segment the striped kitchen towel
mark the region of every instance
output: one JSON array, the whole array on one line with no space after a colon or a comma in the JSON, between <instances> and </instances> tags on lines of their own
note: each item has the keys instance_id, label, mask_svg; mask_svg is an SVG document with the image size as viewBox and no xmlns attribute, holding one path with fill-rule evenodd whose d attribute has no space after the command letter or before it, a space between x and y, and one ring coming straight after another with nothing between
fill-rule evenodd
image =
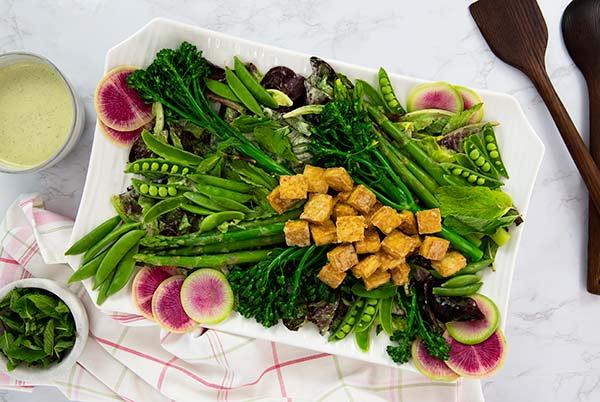
<instances>
[{"instance_id":1,"label":"striped kitchen towel","mask_svg":"<svg viewBox=\"0 0 600 402\"><path fill-rule=\"evenodd\" d=\"M71 371L51 384L59 388L69 400L88 401L122 400L143 402L158 401L356 401L483 402L480 381L460 380L454 383L433 382L418 374L404 370L380 366L271 342L243 337L212 330L198 329L188 334L170 334L148 325L146 320L138 316L116 312L108 315L99 311L81 286L77 284L70 287L84 301L90 320L90 337L83 354ZM43 277L65 283L72 271L64 262L63 254L70 236L72 221L44 209L41 199L36 195L25 195L18 198L9 209L0 229L0 285L28 276ZM0 388L28 391L37 384L24 384L0 372Z\"/></svg>"}]
</instances>

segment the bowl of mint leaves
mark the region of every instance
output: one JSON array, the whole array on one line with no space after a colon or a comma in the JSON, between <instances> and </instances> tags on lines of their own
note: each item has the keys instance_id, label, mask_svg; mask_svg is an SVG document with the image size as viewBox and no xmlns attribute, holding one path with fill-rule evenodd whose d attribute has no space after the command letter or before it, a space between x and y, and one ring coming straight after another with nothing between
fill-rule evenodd
<instances>
[{"instance_id":1,"label":"bowl of mint leaves","mask_svg":"<svg viewBox=\"0 0 600 402\"><path fill-rule=\"evenodd\" d=\"M13 282L0 289L0 370L3 365L9 375L17 379L30 382L50 380L63 374L72 367L81 353L87 340L89 327L87 315L82 303L74 294L56 282L46 279L30 278Z\"/></svg>"}]
</instances>

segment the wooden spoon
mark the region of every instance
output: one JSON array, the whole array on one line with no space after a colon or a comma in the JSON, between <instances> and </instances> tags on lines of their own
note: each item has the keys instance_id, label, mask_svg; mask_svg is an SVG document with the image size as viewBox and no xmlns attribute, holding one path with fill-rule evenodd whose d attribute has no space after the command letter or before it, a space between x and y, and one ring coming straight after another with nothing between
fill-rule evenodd
<instances>
[{"instance_id":1,"label":"wooden spoon","mask_svg":"<svg viewBox=\"0 0 600 402\"><path fill-rule=\"evenodd\" d=\"M562 22L563 37L570 56L583 74L587 83L589 98L590 138L590 152L596 163L600 162L600 0L575 0L569 4L563 15ZM589 211L588 234L588 263L587 290L591 293L600 295L600 215L590 202Z\"/></svg>"},{"instance_id":2,"label":"wooden spoon","mask_svg":"<svg viewBox=\"0 0 600 402\"><path fill-rule=\"evenodd\" d=\"M548 38L548 34L545 21L536 0L480 0L470 5L470 11L481 32L491 49L500 59L525 73L534 84L548 108L575 163L587 187L596 208L600 211L600 172L585 145L554 88L547 74L545 63L545 55Z\"/></svg>"}]
</instances>

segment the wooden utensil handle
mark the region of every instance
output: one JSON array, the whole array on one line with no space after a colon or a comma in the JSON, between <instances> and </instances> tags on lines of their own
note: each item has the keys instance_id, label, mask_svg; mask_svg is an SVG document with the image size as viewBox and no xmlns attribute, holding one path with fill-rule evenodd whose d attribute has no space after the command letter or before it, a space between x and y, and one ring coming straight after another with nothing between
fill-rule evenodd
<instances>
[{"instance_id":1,"label":"wooden utensil handle","mask_svg":"<svg viewBox=\"0 0 600 402\"><path fill-rule=\"evenodd\" d=\"M574 124L554 88L546 72L541 69L530 75L530 76L550 112L567 148L573 159L582 177L597 210L600 210L600 172Z\"/></svg>"},{"instance_id":2,"label":"wooden utensil handle","mask_svg":"<svg viewBox=\"0 0 600 402\"><path fill-rule=\"evenodd\" d=\"M588 292L595 294L600 295L600 215L597 209L593 207L593 202L590 198L589 207L588 236L588 257L587 288ZM590 126L590 152L596 163L600 162L600 81L588 82Z\"/></svg>"}]
</instances>

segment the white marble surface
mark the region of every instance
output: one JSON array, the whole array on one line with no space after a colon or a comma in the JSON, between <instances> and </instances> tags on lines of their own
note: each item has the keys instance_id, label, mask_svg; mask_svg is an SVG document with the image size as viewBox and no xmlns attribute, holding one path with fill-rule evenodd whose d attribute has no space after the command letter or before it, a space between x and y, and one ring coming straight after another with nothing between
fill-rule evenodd
<instances>
[{"instance_id":1,"label":"white marble surface","mask_svg":"<svg viewBox=\"0 0 600 402\"><path fill-rule=\"evenodd\" d=\"M19 193L37 191L45 195L48 207L69 216L75 216L81 193L92 139L94 115L92 99L95 84L101 76L105 51L154 17L164 16L262 42L372 67L386 66L390 71L509 93L516 96L546 146L546 155L535 190L525 229L512 292L508 324L509 354L503 371L484 382L484 393L488 402L579 401L600 401L600 298L585 292L587 196L583 185L543 104L530 83L519 73L495 58L487 48L467 11L468 0L388 1L371 2L351 0L324 1L160 0L59 0L48 2L25 0L0 0L0 51L23 50L38 52L50 58L68 75L82 98L89 118L85 133L74 151L56 166L42 173L24 176L0 175L0 214ZM551 77L577 125L587 138L587 108L585 84L565 51L559 31L560 17L569 0L539 0L549 25L550 39L547 60ZM54 390L41 389L30 395L0 392L0 401L60 401L64 399Z\"/></svg>"}]
</instances>

